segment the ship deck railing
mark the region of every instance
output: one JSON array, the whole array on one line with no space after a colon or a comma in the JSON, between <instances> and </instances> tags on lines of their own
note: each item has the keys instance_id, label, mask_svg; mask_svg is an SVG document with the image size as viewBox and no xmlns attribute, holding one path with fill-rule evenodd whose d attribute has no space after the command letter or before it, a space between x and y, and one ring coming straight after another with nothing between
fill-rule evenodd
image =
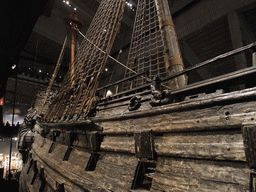
<instances>
[{"instance_id":1,"label":"ship deck railing","mask_svg":"<svg viewBox=\"0 0 256 192\"><path fill-rule=\"evenodd\" d=\"M191 84L187 85L184 87L174 90L170 90L171 94L175 95L176 94L180 95L182 93L201 88L211 85L218 84L240 78L242 78L245 76L256 73L256 42L228 52L207 60L193 66L185 69L182 71L173 74L162 79L161 80L161 84L169 81L180 76L207 66L214 63L216 61L238 54L247 50L252 49L252 54L254 54L252 61L252 66L222 75L201 81ZM140 76L144 76L147 77L148 71L143 71L145 72L138 73L134 75L129 77L110 84L99 88L96 90L103 93L103 95L106 95L107 90L111 88L111 87L115 87L115 93L110 96L104 96L100 98L99 106L121 101L122 100L130 100L133 96L138 95L148 94L151 92L150 85L152 85L153 81L147 79L146 84L137 87L129 90L118 92L118 88L125 82L130 81Z\"/></svg>"}]
</instances>

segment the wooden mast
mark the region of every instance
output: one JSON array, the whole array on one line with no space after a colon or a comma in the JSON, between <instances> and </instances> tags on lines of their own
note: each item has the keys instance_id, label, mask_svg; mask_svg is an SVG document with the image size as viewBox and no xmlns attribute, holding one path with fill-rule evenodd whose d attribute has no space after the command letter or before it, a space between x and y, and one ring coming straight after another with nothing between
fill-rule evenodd
<instances>
[{"instance_id":1,"label":"wooden mast","mask_svg":"<svg viewBox=\"0 0 256 192\"><path fill-rule=\"evenodd\" d=\"M75 69L74 63L75 57L75 50L76 34L76 28L77 28L83 25L81 21L78 19L77 14L73 13L70 14L71 18L66 20L66 24L70 26L71 28L71 61L70 68L71 76L72 88L75 82L74 81L75 71L74 73Z\"/></svg>"},{"instance_id":2,"label":"wooden mast","mask_svg":"<svg viewBox=\"0 0 256 192\"><path fill-rule=\"evenodd\" d=\"M160 27L165 39L166 47L167 51L166 56L169 59L166 59L166 69L167 75L170 75L177 72L184 70L184 66L182 58L177 36L175 30L172 18L167 0L155 0L159 18L160 16ZM178 77L171 81L169 86L176 89L179 88L184 87L186 84L186 79L185 75L182 75Z\"/></svg>"},{"instance_id":3,"label":"wooden mast","mask_svg":"<svg viewBox=\"0 0 256 192\"><path fill-rule=\"evenodd\" d=\"M75 51L75 38L76 40L75 35L75 25L76 24L72 23L71 32L71 73L73 76L74 72L74 65L73 67L74 63Z\"/></svg>"},{"instance_id":4,"label":"wooden mast","mask_svg":"<svg viewBox=\"0 0 256 192\"><path fill-rule=\"evenodd\" d=\"M70 68L71 66L72 87L73 87L74 83L73 81L74 75L74 66L75 48L75 40L76 42L75 35L76 37L75 31L76 27L78 27L82 26L82 22L78 19L76 14L75 13L71 13L71 19L66 19L65 22L67 25L71 27L71 63ZM66 45L67 41L67 36L66 36L61 52L57 63L53 74L46 91L46 93L42 101L42 103L39 109L39 114L42 114L45 104L49 95L54 81L56 77L62 61L65 50Z\"/></svg>"}]
</instances>

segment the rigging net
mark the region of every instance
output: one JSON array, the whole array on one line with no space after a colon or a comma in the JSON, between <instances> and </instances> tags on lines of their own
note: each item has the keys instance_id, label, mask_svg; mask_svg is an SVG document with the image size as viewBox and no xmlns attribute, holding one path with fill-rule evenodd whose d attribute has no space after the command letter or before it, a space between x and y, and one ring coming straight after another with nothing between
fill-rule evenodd
<instances>
[{"instance_id":1,"label":"rigging net","mask_svg":"<svg viewBox=\"0 0 256 192\"><path fill-rule=\"evenodd\" d=\"M183 70L183 63L181 58L176 35L170 13L168 4L166 0L138 0L137 9L132 38L129 54L127 62L127 67L138 73L145 71L149 71L149 79L153 79L156 75L161 78L163 78L169 75L178 71ZM125 91L134 88L139 87L145 84L148 78L138 77L123 84L122 90ZM166 84L172 88L172 89L179 88L180 84L179 86L176 78ZM133 75L132 71L125 69L125 79ZM178 66L178 70L174 69ZM171 47L169 46L171 43Z\"/></svg>"},{"instance_id":2,"label":"rigging net","mask_svg":"<svg viewBox=\"0 0 256 192\"><path fill-rule=\"evenodd\" d=\"M103 72L107 59L115 38L120 26L124 10L125 1L121 0L110 1L108 0L102 0L93 20L86 34L86 39L83 40L81 44L78 52L75 57L73 64L74 68L70 68L65 78L64 79L61 87L54 98L43 120L47 122L55 122L69 120L75 120L86 117L90 113L91 109L95 108L97 101L97 96L95 96L98 85L99 76ZM93 44L87 41L88 38ZM101 50L97 49L98 46Z\"/></svg>"}]
</instances>

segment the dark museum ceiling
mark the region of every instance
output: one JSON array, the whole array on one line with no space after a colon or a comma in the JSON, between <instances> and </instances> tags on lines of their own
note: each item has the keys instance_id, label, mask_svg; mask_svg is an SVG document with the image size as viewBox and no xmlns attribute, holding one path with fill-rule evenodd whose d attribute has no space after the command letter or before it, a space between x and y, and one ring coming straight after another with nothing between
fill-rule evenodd
<instances>
[{"instance_id":1,"label":"dark museum ceiling","mask_svg":"<svg viewBox=\"0 0 256 192\"><path fill-rule=\"evenodd\" d=\"M76 0L70 1L60 0L56 0L51 17L41 16L35 26L21 54L20 66L26 65L30 66L39 65L35 68L40 67L45 68L53 70L53 67L47 68L50 66L55 66L58 59L62 44L67 33L67 28L64 23L64 19L68 17L71 12L75 11L80 19L81 19L84 25L81 30L84 35L91 22L101 0ZM181 48L183 52L183 40L191 48L200 61L203 61L228 51L232 50L232 44L229 30L227 17L223 17L211 23L203 28L180 39ZM129 1L133 6L131 7L127 5L120 32L117 36L110 55L114 55L120 51L119 50L128 45L130 41L137 0ZM255 29L256 21L252 16L255 12L255 8L241 12L241 15L250 28L255 38ZM177 1L169 0L169 4L175 21L175 17L183 11L186 11L182 5L185 1ZM66 51L62 67L64 73L68 68L70 57L70 44ZM233 62L229 61L231 64L224 68L224 72L233 71L235 67ZM218 69L209 67L210 76L216 76L219 70ZM191 6L198 1L186 1L186 4ZM187 67L191 66L191 62L185 59L185 66ZM248 38L246 44L253 42L256 39ZM82 38L78 34L78 41L81 42ZM201 77L197 77L198 81ZM176 4L172 2L178 2Z\"/></svg>"}]
</instances>

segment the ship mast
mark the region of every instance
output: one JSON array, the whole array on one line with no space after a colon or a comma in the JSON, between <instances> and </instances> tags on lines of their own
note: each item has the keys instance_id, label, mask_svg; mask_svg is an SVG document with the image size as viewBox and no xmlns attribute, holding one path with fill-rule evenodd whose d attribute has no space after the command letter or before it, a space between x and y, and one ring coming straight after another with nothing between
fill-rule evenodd
<instances>
[{"instance_id":1,"label":"ship mast","mask_svg":"<svg viewBox=\"0 0 256 192\"><path fill-rule=\"evenodd\" d=\"M163 34L165 41L167 49L166 56L167 58L165 64L167 75L170 75L177 72L184 70L184 66L179 45L178 40L174 26L173 21L167 0L155 0L156 5L159 18L160 21L159 26ZM172 88L180 88L185 86L186 84L186 79L185 75L182 75L171 81L169 86Z\"/></svg>"},{"instance_id":2,"label":"ship mast","mask_svg":"<svg viewBox=\"0 0 256 192\"><path fill-rule=\"evenodd\" d=\"M74 62L75 52L76 32L75 32L78 27L82 26L82 22L78 19L76 14L75 13L71 13L71 18L65 20L65 23L69 26L71 27L71 64L70 66L71 70L72 88L74 84L74 69L75 71ZM60 67L63 57L64 54L67 41L67 35L64 41L60 55L51 79L50 80L49 84L46 90L46 92L42 100L41 106L40 106L39 110L39 114L42 114L45 105L48 97L50 93L53 83L56 77Z\"/></svg>"},{"instance_id":3,"label":"ship mast","mask_svg":"<svg viewBox=\"0 0 256 192\"><path fill-rule=\"evenodd\" d=\"M66 23L69 27L70 25L71 31L71 60L70 69L72 86L73 88L73 86L75 82L74 83L75 69L74 65L75 55L75 50L76 34L76 29L82 26L83 25L81 21L78 19L77 14L73 13L70 14L71 18L66 20Z\"/></svg>"}]
</instances>

